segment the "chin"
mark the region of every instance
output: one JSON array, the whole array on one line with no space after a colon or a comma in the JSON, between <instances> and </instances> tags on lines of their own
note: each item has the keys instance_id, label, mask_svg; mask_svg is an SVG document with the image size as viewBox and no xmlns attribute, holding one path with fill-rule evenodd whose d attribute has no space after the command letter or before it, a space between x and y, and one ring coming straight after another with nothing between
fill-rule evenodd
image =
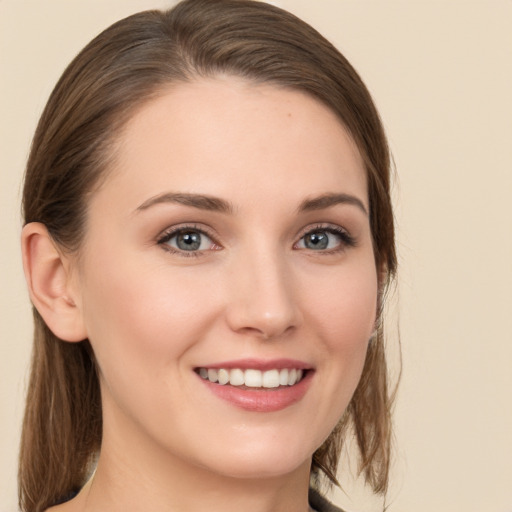
<instances>
[{"instance_id":1,"label":"chin","mask_svg":"<svg viewBox=\"0 0 512 512\"><path fill-rule=\"evenodd\" d=\"M239 464L222 468L220 472L215 471L227 477L245 480L265 480L279 478L293 473L306 466L309 472L311 462L311 458L306 460L284 463L278 465L261 462L247 461L240 462Z\"/></svg>"},{"instance_id":2,"label":"chin","mask_svg":"<svg viewBox=\"0 0 512 512\"><path fill-rule=\"evenodd\" d=\"M245 447L239 450L232 446L221 454L214 455L212 463L204 465L209 470L228 477L244 479L270 479L285 476L306 467L309 472L313 452L309 453L296 443L292 446L283 440L278 447L272 446L262 446L262 443L256 443L260 446Z\"/></svg>"}]
</instances>

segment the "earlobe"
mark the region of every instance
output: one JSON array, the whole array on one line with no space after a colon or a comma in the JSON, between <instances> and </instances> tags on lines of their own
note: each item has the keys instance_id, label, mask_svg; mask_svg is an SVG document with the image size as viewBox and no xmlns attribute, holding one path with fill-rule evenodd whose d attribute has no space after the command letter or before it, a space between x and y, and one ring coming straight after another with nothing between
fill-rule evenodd
<instances>
[{"instance_id":1,"label":"earlobe","mask_svg":"<svg viewBox=\"0 0 512 512\"><path fill-rule=\"evenodd\" d=\"M22 230L22 250L24 271L31 299L34 305L51 331L60 339L71 342L83 341L87 336L81 311L74 296L76 292L73 288L69 260L58 248L44 225L40 223L29 223Z\"/></svg>"}]
</instances>

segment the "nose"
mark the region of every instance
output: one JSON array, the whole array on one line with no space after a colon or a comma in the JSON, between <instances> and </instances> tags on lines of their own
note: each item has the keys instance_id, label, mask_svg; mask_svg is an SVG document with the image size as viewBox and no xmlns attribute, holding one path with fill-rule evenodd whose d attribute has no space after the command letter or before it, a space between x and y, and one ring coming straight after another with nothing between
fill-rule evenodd
<instances>
[{"instance_id":1,"label":"nose","mask_svg":"<svg viewBox=\"0 0 512 512\"><path fill-rule=\"evenodd\" d=\"M275 339L297 328L302 322L302 316L292 271L287 264L284 257L280 257L276 254L260 252L248 257L242 257L231 269L233 273L229 279L230 284L229 291L230 296L227 307L226 315L229 326L233 331L258 337L265 340Z\"/></svg>"}]
</instances>

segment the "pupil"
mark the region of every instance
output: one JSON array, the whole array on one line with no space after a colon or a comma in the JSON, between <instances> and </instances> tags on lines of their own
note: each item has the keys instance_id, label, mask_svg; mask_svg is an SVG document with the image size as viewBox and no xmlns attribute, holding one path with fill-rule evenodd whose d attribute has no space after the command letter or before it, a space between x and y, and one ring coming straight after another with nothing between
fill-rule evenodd
<instances>
[{"instance_id":1,"label":"pupil","mask_svg":"<svg viewBox=\"0 0 512 512\"><path fill-rule=\"evenodd\" d=\"M312 233L306 236L305 244L307 248L314 249L323 249L327 248L328 244L328 236L324 233L316 232L318 233Z\"/></svg>"},{"instance_id":2,"label":"pupil","mask_svg":"<svg viewBox=\"0 0 512 512\"><path fill-rule=\"evenodd\" d=\"M201 234L194 232L184 232L179 234L177 240L177 245L179 249L187 251L191 251L199 249L201 242Z\"/></svg>"}]
</instances>

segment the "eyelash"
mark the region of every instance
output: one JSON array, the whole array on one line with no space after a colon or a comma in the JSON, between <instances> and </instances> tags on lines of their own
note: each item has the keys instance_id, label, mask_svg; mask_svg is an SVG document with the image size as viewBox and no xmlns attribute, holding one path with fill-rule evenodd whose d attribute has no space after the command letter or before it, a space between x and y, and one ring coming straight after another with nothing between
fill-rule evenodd
<instances>
[{"instance_id":1,"label":"eyelash","mask_svg":"<svg viewBox=\"0 0 512 512\"><path fill-rule=\"evenodd\" d=\"M157 240L157 244L162 246L162 248L172 254L176 254L183 257L199 257L206 251L186 251L177 249L167 244L170 240L179 234L188 231L201 234L209 238L215 246L221 246L217 243L213 235L203 228L200 228L195 225L181 225L183 226L174 227L167 229Z\"/></svg>"},{"instance_id":2,"label":"eyelash","mask_svg":"<svg viewBox=\"0 0 512 512\"><path fill-rule=\"evenodd\" d=\"M323 232L336 235L340 238L339 246L331 249L318 251L310 250L313 253L317 252L321 255L328 255L342 252L348 248L357 247L357 240L347 231L339 226L326 224L318 224L312 228L310 227L303 231L298 241L294 246L298 244L303 238L310 234L318 232Z\"/></svg>"},{"instance_id":3,"label":"eyelash","mask_svg":"<svg viewBox=\"0 0 512 512\"><path fill-rule=\"evenodd\" d=\"M184 257L199 257L205 252L204 250L188 251L176 249L167 244L169 241L180 233L190 231L204 235L210 239L215 246L222 247L216 241L214 236L208 231L195 225L181 225L183 226L174 227L167 229L157 240L157 244L161 246L165 250L171 253ZM299 241L294 244L294 248L305 237L316 232L323 232L336 235L340 238L340 243L337 247L327 250L314 251L310 249L312 253L317 252L322 255L336 254L357 245L357 240L344 229L338 226L332 225L319 224L312 228L308 227L300 236Z\"/></svg>"}]
</instances>

